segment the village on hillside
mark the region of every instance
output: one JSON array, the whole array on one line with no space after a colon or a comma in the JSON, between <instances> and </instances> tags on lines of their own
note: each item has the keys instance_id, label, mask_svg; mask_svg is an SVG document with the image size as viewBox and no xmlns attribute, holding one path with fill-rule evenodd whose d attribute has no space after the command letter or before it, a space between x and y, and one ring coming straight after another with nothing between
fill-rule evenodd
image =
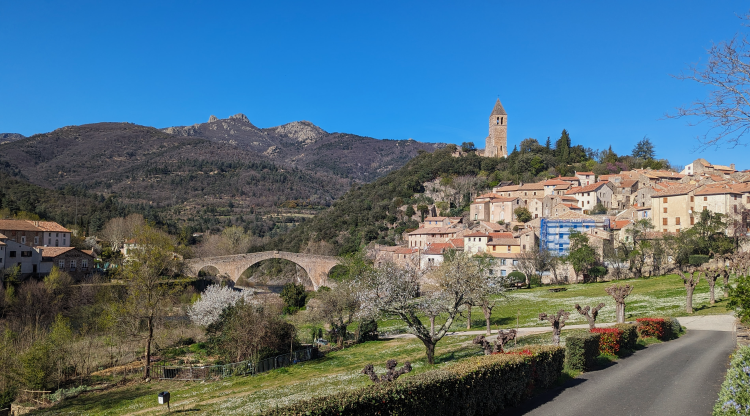
<instances>
[{"instance_id":1,"label":"village on hillside","mask_svg":"<svg viewBox=\"0 0 750 416\"><path fill-rule=\"evenodd\" d=\"M750 171L737 171L734 164L728 166L714 165L700 157L689 164L679 173L667 170L636 169L598 176L593 172L577 172L571 177L560 176L537 183L500 183L491 192L475 196L466 217L438 217L436 204L430 205L427 217L414 214L413 219L420 220L419 228L404 233L399 246L374 246L369 250L377 265L391 260L400 264L411 263L426 268L441 264L447 250L467 251L476 255L485 254L493 258L493 272L506 276L520 269L519 262L531 256L534 251L547 251L559 257L569 253L572 233L583 233L610 271L624 265L613 256L620 244L632 242L634 227L641 228L639 235L648 240L663 240L665 236L676 235L694 226L704 211L720 215L736 227L728 227L727 234L731 236L736 231L746 233L750 206ZM507 113L498 99L490 117L490 126L485 149L479 152L486 156L507 156ZM554 268L542 274L542 283L574 283L586 278L577 275L570 264L558 261ZM666 258L667 264L674 261Z\"/></svg>"}]
</instances>

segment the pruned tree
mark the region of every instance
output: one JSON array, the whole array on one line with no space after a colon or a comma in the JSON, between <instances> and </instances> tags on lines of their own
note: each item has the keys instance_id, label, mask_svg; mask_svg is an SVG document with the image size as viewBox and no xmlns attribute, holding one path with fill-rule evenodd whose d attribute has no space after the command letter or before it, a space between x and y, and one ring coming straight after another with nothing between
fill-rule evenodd
<instances>
[{"instance_id":1,"label":"pruned tree","mask_svg":"<svg viewBox=\"0 0 750 416\"><path fill-rule=\"evenodd\" d=\"M241 291L235 290L227 286L222 286L214 284L207 287L205 291L201 294L199 299L190 306L187 311L192 322L197 325L205 327L215 322L220 318L221 314L227 307L235 305L239 301L244 299L248 303L252 296L252 292L247 290Z\"/></svg>"},{"instance_id":2,"label":"pruned tree","mask_svg":"<svg viewBox=\"0 0 750 416\"><path fill-rule=\"evenodd\" d=\"M375 372L372 364L367 364L361 372L363 374L367 374L373 383L391 382L395 380L400 376L409 372L412 371L412 366L407 360L400 370L396 370L397 360L391 359L386 362L386 373L385 373L379 377Z\"/></svg>"},{"instance_id":3,"label":"pruned tree","mask_svg":"<svg viewBox=\"0 0 750 416\"><path fill-rule=\"evenodd\" d=\"M704 275L707 282L708 282L710 291L709 292L709 304L714 305L715 303L715 284L718 279L726 269L721 265L715 262L714 265L710 262L702 265L699 269Z\"/></svg>"},{"instance_id":4,"label":"pruned tree","mask_svg":"<svg viewBox=\"0 0 750 416\"><path fill-rule=\"evenodd\" d=\"M479 345L481 346L483 350L485 355L491 355L492 353L493 347L491 343L487 338L486 336L482 335L477 335L472 342L474 344Z\"/></svg>"},{"instance_id":5,"label":"pruned tree","mask_svg":"<svg viewBox=\"0 0 750 416\"><path fill-rule=\"evenodd\" d=\"M582 307L578 304L575 305L575 309L582 315L587 319L590 329L594 329L596 320L598 316L598 311L606 305L603 303L599 303L596 307L592 308L589 306Z\"/></svg>"},{"instance_id":6,"label":"pruned tree","mask_svg":"<svg viewBox=\"0 0 750 416\"><path fill-rule=\"evenodd\" d=\"M373 317L385 314L394 315L400 318L425 346L428 364L434 364L435 344L446 335L464 305L483 283L488 273L481 263L472 258L468 253L460 252L447 257L439 267L430 270L430 275L425 277L424 285L419 284L423 273L417 266L402 268L392 263L386 263L363 279L359 294L362 305L361 315ZM432 332L422 321L423 311L425 303L440 303L445 309L446 320ZM423 299L419 299L419 294L428 294Z\"/></svg>"},{"instance_id":7,"label":"pruned tree","mask_svg":"<svg viewBox=\"0 0 750 416\"><path fill-rule=\"evenodd\" d=\"M700 149L725 145L732 147L746 144L742 137L750 130L750 41L745 33L737 33L731 40L720 42L711 46L708 51L708 59L705 66L691 65L686 72L672 76L680 80L689 80L710 88L707 99L693 101L691 105L678 108L675 114L667 114L667 118L678 118L687 117L698 121L689 121L688 125L694 126L703 123L708 125L708 131L698 138ZM747 27L750 15L741 16L743 26Z\"/></svg>"},{"instance_id":8,"label":"pruned tree","mask_svg":"<svg viewBox=\"0 0 750 416\"><path fill-rule=\"evenodd\" d=\"M485 335L477 335L471 343L479 345L483 348L485 356L494 353L502 353L504 350L504 345L511 340L515 339L517 332L514 328L509 330L499 330L495 341L494 346Z\"/></svg>"},{"instance_id":9,"label":"pruned tree","mask_svg":"<svg viewBox=\"0 0 750 416\"><path fill-rule=\"evenodd\" d=\"M617 323L624 323L625 319L625 298L630 295L633 289L633 286L629 284L620 285L618 284L613 284L613 285L606 287L605 290L609 295L613 297L616 305L616 319Z\"/></svg>"},{"instance_id":10,"label":"pruned tree","mask_svg":"<svg viewBox=\"0 0 750 416\"><path fill-rule=\"evenodd\" d=\"M681 269L676 269L676 271L683 281L686 291L686 313L693 313L693 308L692 304L694 291L699 282L700 278L701 270L691 267L688 270L687 277Z\"/></svg>"},{"instance_id":11,"label":"pruned tree","mask_svg":"<svg viewBox=\"0 0 750 416\"><path fill-rule=\"evenodd\" d=\"M553 333L552 341L555 346L558 346L560 342L560 337L561 331L570 315L570 313L562 309L555 314L549 315L545 313L539 313L539 320L546 320L550 323L552 327Z\"/></svg>"},{"instance_id":12,"label":"pruned tree","mask_svg":"<svg viewBox=\"0 0 750 416\"><path fill-rule=\"evenodd\" d=\"M119 217L109 220L105 225L100 234L104 240L110 243L112 251L116 251L119 250L127 239L133 238L137 230L145 226L145 221L142 215L138 214L132 214L127 217Z\"/></svg>"},{"instance_id":13,"label":"pruned tree","mask_svg":"<svg viewBox=\"0 0 750 416\"><path fill-rule=\"evenodd\" d=\"M509 330L499 330L498 332L496 344L495 352L503 352L505 344L512 340L516 339L517 333L517 329L511 329Z\"/></svg>"}]
</instances>

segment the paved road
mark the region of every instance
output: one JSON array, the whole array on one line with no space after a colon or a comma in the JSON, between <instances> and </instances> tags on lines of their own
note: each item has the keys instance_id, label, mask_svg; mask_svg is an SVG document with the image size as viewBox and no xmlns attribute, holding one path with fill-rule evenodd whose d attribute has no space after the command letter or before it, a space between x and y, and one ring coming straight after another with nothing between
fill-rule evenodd
<instances>
[{"instance_id":1,"label":"paved road","mask_svg":"<svg viewBox=\"0 0 750 416\"><path fill-rule=\"evenodd\" d=\"M679 319L689 332L680 339L653 345L617 362L608 368L584 374L573 380L563 389L557 389L543 394L518 407L502 414L506 415L553 416L629 416L710 415L725 374L730 354L735 347L734 318L730 316Z\"/></svg>"}]
</instances>

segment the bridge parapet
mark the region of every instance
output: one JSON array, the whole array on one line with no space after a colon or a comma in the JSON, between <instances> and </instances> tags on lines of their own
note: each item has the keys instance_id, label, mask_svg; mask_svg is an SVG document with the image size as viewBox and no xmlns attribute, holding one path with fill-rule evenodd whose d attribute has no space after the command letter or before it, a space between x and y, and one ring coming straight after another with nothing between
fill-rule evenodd
<instances>
[{"instance_id":1,"label":"bridge parapet","mask_svg":"<svg viewBox=\"0 0 750 416\"><path fill-rule=\"evenodd\" d=\"M294 262L304 269L312 282L314 291L328 283L328 274L332 268L341 263L338 257L279 251L262 252L223 256L189 259L185 261L187 274L197 277L200 270L206 267L215 267L221 275L225 275L236 282L244 271L251 266L261 261L274 258L280 258Z\"/></svg>"}]
</instances>

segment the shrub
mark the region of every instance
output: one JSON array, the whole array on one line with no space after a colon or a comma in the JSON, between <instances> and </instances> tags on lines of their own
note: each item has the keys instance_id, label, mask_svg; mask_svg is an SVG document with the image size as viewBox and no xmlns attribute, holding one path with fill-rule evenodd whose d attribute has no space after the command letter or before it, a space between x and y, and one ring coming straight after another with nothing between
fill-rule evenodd
<instances>
[{"instance_id":1,"label":"shrub","mask_svg":"<svg viewBox=\"0 0 750 416\"><path fill-rule=\"evenodd\" d=\"M512 283L516 283L525 282L526 278L526 276L522 273L518 271L514 271L508 274L508 281Z\"/></svg>"},{"instance_id":2,"label":"shrub","mask_svg":"<svg viewBox=\"0 0 750 416\"><path fill-rule=\"evenodd\" d=\"M668 322L669 335L668 339L676 339L682 331L682 327L678 320L677 319L673 317L668 317L670 318L666 318Z\"/></svg>"},{"instance_id":3,"label":"shrub","mask_svg":"<svg viewBox=\"0 0 750 416\"><path fill-rule=\"evenodd\" d=\"M631 351L635 349L637 344L638 334L637 329L637 325L633 324L617 324L612 327L619 329L623 331L621 338L621 349Z\"/></svg>"},{"instance_id":4,"label":"shrub","mask_svg":"<svg viewBox=\"0 0 750 416\"><path fill-rule=\"evenodd\" d=\"M594 328L589 331L592 333L597 333L601 334L599 345L599 353L602 354L615 355L621 350L622 336L624 332L623 330L616 328Z\"/></svg>"},{"instance_id":5,"label":"shrub","mask_svg":"<svg viewBox=\"0 0 750 416\"><path fill-rule=\"evenodd\" d=\"M689 264L698 266L703 264L709 261L710 257L707 255L690 255L688 259Z\"/></svg>"},{"instance_id":6,"label":"shrub","mask_svg":"<svg viewBox=\"0 0 750 416\"><path fill-rule=\"evenodd\" d=\"M402 377L393 382L376 384L358 389L315 398L293 404L289 406L268 411L266 415L368 415L403 414L491 414L520 402L534 387L550 387L562 373L564 350L558 347L538 346L527 349L532 355L517 350L510 354L500 354L468 358L442 369L429 371L408 377Z\"/></svg>"},{"instance_id":7,"label":"shrub","mask_svg":"<svg viewBox=\"0 0 750 416\"><path fill-rule=\"evenodd\" d=\"M640 338L644 338L655 337L661 340L663 340L671 334L671 323L663 318L639 318L635 321L639 322L637 330Z\"/></svg>"},{"instance_id":8,"label":"shrub","mask_svg":"<svg viewBox=\"0 0 750 416\"><path fill-rule=\"evenodd\" d=\"M750 413L750 389L747 388L750 384L750 346L746 346L739 349L734 353L725 379L720 390L718 399L714 407L713 412L713 416L745 415Z\"/></svg>"},{"instance_id":9,"label":"shrub","mask_svg":"<svg viewBox=\"0 0 750 416\"><path fill-rule=\"evenodd\" d=\"M597 333L579 333L568 335L566 339L566 347L565 366L570 369L585 371L593 368L596 359L599 355L599 347L601 334Z\"/></svg>"}]
</instances>

